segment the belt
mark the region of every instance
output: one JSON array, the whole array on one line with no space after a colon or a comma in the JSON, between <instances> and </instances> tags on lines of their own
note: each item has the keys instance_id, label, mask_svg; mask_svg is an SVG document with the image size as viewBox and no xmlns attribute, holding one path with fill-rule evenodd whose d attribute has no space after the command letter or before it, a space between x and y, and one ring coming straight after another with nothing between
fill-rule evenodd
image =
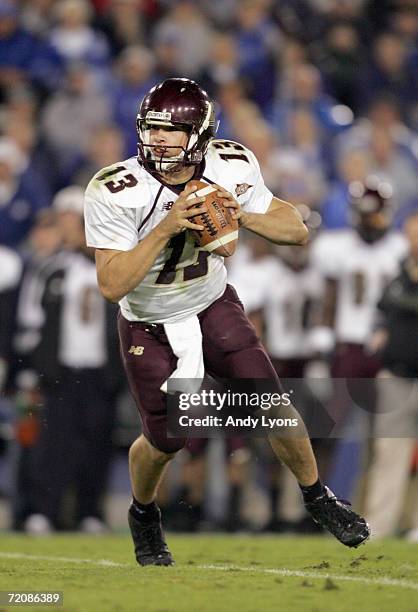
<instances>
[{"instance_id":1,"label":"belt","mask_svg":"<svg viewBox=\"0 0 418 612\"><path fill-rule=\"evenodd\" d=\"M159 340L168 343L168 340L164 329L164 325L138 321L127 321L130 327L138 328L150 334Z\"/></svg>"},{"instance_id":2,"label":"belt","mask_svg":"<svg viewBox=\"0 0 418 612\"><path fill-rule=\"evenodd\" d=\"M164 328L163 324L156 324L138 321L129 321L129 325L135 327L139 327L139 328L144 330L145 331L160 331L164 332Z\"/></svg>"}]
</instances>

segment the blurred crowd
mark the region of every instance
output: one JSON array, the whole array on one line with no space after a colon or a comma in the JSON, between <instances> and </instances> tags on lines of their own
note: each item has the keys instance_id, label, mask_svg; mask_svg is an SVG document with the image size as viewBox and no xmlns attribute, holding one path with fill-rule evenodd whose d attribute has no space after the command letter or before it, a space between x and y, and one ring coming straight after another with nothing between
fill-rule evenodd
<instances>
[{"instance_id":1,"label":"blurred crowd","mask_svg":"<svg viewBox=\"0 0 418 612\"><path fill-rule=\"evenodd\" d=\"M155 84L167 77L188 77L197 81L216 101L220 127L217 137L240 142L256 153L266 184L279 197L297 205L312 233L312 242L304 249L278 249L248 237L230 265L231 278L283 377L395 377L397 393L405 393L410 428L385 442L317 441L322 475L340 495L357 493L383 536L398 532L407 496L416 465L414 431L418 402L413 379L417 378L418 92L418 3L411 0L0 0L0 367L0 493L12 502L10 525L32 532L45 532L64 524L95 532L106 528L103 504L115 449L129 446L133 408L128 399L118 357L114 306L104 303L96 287L94 261L84 245L82 213L83 190L96 170L137 153L135 121L140 99ZM231 440L219 455L204 441L194 441L170 473L162 496L173 527L195 529L211 516L217 524L233 529L251 523L271 529L307 528L297 489L289 476L275 467L267 448L255 448L244 440ZM375 212L380 232L365 239L358 219ZM344 428L351 427L344 408L335 407L334 419ZM369 211L353 204L371 193L376 200ZM217 468L223 473L225 496L209 473ZM385 480L399 483L396 496L377 484ZM62 517L62 500L71 497L72 518ZM250 515L251 499L260 499L261 518ZM393 507L381 517L381 506L390 495ZM373 407L381 405L382 393L374 389ZM412 530L418 527L412 520L403 524ZM379 427L379 418L364 427Z\"/></svg>"}]
</instances>

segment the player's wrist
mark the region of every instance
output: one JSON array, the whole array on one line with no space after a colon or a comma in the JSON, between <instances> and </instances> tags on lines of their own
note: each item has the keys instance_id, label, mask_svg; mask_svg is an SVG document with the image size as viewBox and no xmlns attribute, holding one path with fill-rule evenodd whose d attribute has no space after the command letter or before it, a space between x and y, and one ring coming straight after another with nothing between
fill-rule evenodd
<instances>
[{"instance_id":1,"label":"player's wrist","mask_svg":"<svg viewBox=\"0 0 418 612\"><path fill-rule=\"evenodd\" d=\"M251 229L251 221L252 213L248 213L240 210L241 214L238 219L239 226L243 228L250 229Z\"/></svg>"},{"instance_id":2,"label":"player's wrist","mask_svg":"<svg viewBox=\"0 0 418 612\"><path fill-rule=\"evenodd\" d=\"M165 244L176 234L169 230L170 229L166 227L161 223L155 227L152 231L152 232L156 239L164 245Z\"/></svg>"}]
</instances>

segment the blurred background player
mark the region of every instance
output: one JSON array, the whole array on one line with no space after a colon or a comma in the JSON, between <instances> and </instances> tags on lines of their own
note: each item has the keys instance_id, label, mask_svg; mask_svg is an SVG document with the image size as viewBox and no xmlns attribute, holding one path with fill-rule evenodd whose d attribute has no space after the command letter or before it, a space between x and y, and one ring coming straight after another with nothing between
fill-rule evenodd
<instances>
[{"instance_id":1,"label":"blurred background player","mask_svg":"<svg viewBox=\"0 0 418 612\"><path fill-rule=\"evenodd\" d=\"M325 279L325 292L323 310L324 327L317 330L318 349L322 350L321 341L327 351L335 348L332 364L332 372L334 377L374 377L379 366L374 357L368 354L366 345L371 333L373 324L374 309L387 281L395 276L399 268L399 264L406 251L406 240L399 232L391 230L392 213L390 199L391 187L372 176L366 184L355 182L350 185L351 201L351 228L333 232L323 232L315 242L313 250L313 260L318 271Z\"/></svg>"},{"instance_id":2,"label":"blurred background player","mask_svg":"<svg viewBox=\"0 0 418 612\"><path fill-rule=\"evenodd\" d=\"M381 366L378 356L369 352L368 343L373 331L375 309L386 283L398 273L400 262L406 253L406 240L399 232L391 230L392 211L390 197L391 187L375 177L370 177L366 183L355 182L350 185L352 228L330 232L323 232L316 241L313 248L313 260L318 271L325 279L323 310L323 326L316 329L312 334L313 348L319 354L331 354L331 376L337 379L353 379L351 390L358 388L364 409L371 414L375 410L376 395L373 380ZM330 476L330 483L338 481L341 495L351 495L361 460L358 443L342 440L335 452L333 472ZM335 424L334 435L344 435L344 426L349 427L352 401L337 394L330 402L328 406ZM348 453L353 464L347 474L348 463L343 453ZM364 426L370 428L370 420L366 419ZM356 382L360 379L369 379L368 383Z\"/></svg>"},{"instance_id":3,"label":"blurred background player","mask_svg":"<svg viewBox=\"0 0 418 612\"><path fill-rule=\"evenodd\" d=\"M14 333L15 323L14 314L16 306L17 296L17 292L21 277L22 271L22 263L21 259L16 252L6 246L0 245L0 266L2 271L0 285L0 392L2 394L7 384L12 356L12 341Z\"/></svg>"},{"instance_id":4,"label":"blurred background player","mask_svg":"<svg viewBox=\"0 0 418 612\"><path fill-rule=\"evenodd\" d=\"M230 264L231 281L239 292L249 317L256 329L259 337L263 339L277 373L281 379L303 379L310 360L313 356L309 333L315 323L322 294L322 277L312 265L311 258L311 243L297 248L290 246L272 247L266 241L256 237L248 237L245 242ZM260 441L253 441L261 452L263 467L267 468L268 477L264 476L263 481L267 483L271 518L264 528L268 531L280 531L284 529L315 529L312 520L303 521L306 516L298 489L293 482L274 460L269 448ZM321 473L325 473L325 465L321 465ZM315 443L315 450L318 451L319 444ZM248 283L249 278L253 279L252 284Z\"/></svg>"},{"instance_id":5,"label":"blurred background player","mask_svg":"<svg viewBox=\"0 0 418 612\"><path fill-rule=\"evenodd\" d=\"M44 533L66 525L79 527L85 531L95 533L105 530L102 502L102 496L106 486L112 447L111 439L114 417L114 405L112 401L112 379L106 369L106 364L111 360L106 328L106 304L97 290L94 261L84 243L83 206L83 191L77 187L67 187L55 196L53 205L61 247L48 257L49 267L42 266L24 280L24 287L28 292L28 284L32 284L37 302L30 304L37 315L37 343L33 346L30 358L42 395L42 407L39 417L39 434L32 448L29 481L30 492L29 499L30 514L25 518L24 527L28 533ZM73 516L64 516L70 505L63 506L64 497L72 491L75 498ZM30 303L26 292L21 296L26 304Z\"/></svg>"},{"instance_id":6,"label":"blurred background player","mask_svg":"<svg viewBox=\"0 0 418 612\"><path fill-rule=\"evenodd\" d=\"M14 413L14 406L9 395L11 391L10 381L12 377L15 364L12 347L12 342L15 329L15 320L14 315L16 307L18 286L20 281L22 270L22 261L15 251L0 244L0 267L1 271L0 284L0 459L7 456L7 452L14 437L11 423ZM0 480L0 498L7 495L6 484Z\"/></svg>"},{"instance_id":7,"label":"blurred background player","mask_svg":"<svg viewBox=\"0 0 418 612\"><path fill-rule=\"evenodd\" d=\"M410 498L409 539L418 542L418 494L416 484L413 479L413 471L416 467L418 430L418 344L416 340L418 336L418 213L406 219L404 230L408 243L408 251L399 274L386 288L378 304L378 324L370 343L370 349L379 352L382 366L377 383L377 409L374 424L374 432L365 498L365 508L375 535L381 537L396 535L401 526L401 518L409 488Z\"/></svg>"},{"instance_id":8,"label":"blurred background player","mask_svg":"<svg viewBox=\"0 0 418 612\"><path fill-rule=\"evenodd\" d=\"M15 528L21 528L31 509L31 468L33 457L33 449L39 433L39 416L42 397L39 386L39 377L34 369L33 354L40 342L44 318L44 313L42 301L45 291L46 282L65 266L66 255L62 248L62 237L58 227L56 214L52 209L43 208L39 212L26 240L23 255L24 268L20 284L14 317L16 329L13 338L13 348L15 371L13 372L16 409L15 429L18 446L18 460L13 510L13 523Z\"/></svg>"}]
</instances>

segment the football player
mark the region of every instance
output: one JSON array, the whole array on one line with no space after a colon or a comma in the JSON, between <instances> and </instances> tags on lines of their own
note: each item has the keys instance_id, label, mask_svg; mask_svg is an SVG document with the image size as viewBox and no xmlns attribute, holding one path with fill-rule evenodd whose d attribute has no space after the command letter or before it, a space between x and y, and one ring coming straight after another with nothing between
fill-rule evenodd
<instances>
[{"instance_id":1,"label":"football player","mask_svg":"<svg viewBox=\"0 0 418 612\"><path fill-rule=\"evenodd\" d=\"M366 184L354 181L350 186L352 228L323 232L313 244L313 259L316 267L326 280L323 322L325 326L312 337L317 349L336 348L333 363L333 377L364 377L373 378L381 365L369 352L367 345L372 333L376 305L386 285L397 273L399 265L407 250L407 242L400 232L390 231L392 216L391 197L391 186L370 176Z\"/></svg>"},{"instance_id":2,"label":"football player","mask_svg":"<svg viewBox=\"0 0 418 612\"><path fill-rule=\"evenodd\" d=\"M241 226L275 243L303 244L308 233L299 214L292 205L274 197L264 184L257 161L251 151L234 142L214 139L217 129L213 103L196 83L187 79L166 79L150 91L142 101L137 118L138 156L105 168L94 176L86 190L85 211L87 244L95 248L98 282L104 297L121 305L118 321L122 356L128 379L142 418L143 434L131 446L129 460L133 499L128 515L137 561L142 565L171 565L173 561L163 535L160 512L155 502L158 485L167 463L185 445L186 439L167 437L166 394L160 389L172 374L190 372L196 363L204 363L206 371L214 377L277 379L273 366L244 313L236 292L227 283L223 258L196 246L189 230L203 230L192 218L199 212L205 211L204 198L187 199L196 190L187 183L192 179L199 179L216 185ZM276 455L290 468L300 484L306 505L314 517L347 546L357 546L370 535L367 523L333 495L320 481L309 439L302 425L298 437L270 437ZM196 368L195 376L199 378L201 368Z\"/></svg>"},{"instance_id":3,"label":"football player","mask_svg":"<svg viewBox=\"0 0 418 612\"><path fill-rule=\"evenodd\" d=\"M14 328L14 317L17 289L22 271L22 263L17 253L13 250L3 245L0 245L0 262L2 270L2 274L0 284L0 384L0 393L2 393L6 384L9 371L9 365L12 349L12 340Z\"/></svg>"},{"instance_id":4,"label":"football player","mask_svg":"<svg viewBox=\"0 0 418 612\"><path fill-rule=\"evenodd\" d=\"M322 280L318 271L311 265L311 244L301 246L281 246L275 248L275 256L266 249L270 244L259 238L255 237L246 243L251 252L245 259L241 256L239 264L235 265L234 256L229 276L230 281L238 291L250 319L258 330L259 336L264 338L264 344L280 379L294 378L303 379L312 354L310 348L309 335L322 294ZM269 450L259 443L257 447L263 451L259 457L263 464L265 479L268 483L271 519L264 529L268 531L277 531L285 528L312 528L311 520L304 521L304 509L300 502L300 497L292 479L284 472ZM280 502L279 512L281 518L285 523L276 519L279 498ZM250 285L248 278L255 279Z\"/></svg>"},{"instance_id":5,"label":"football player","mask_svg":"<svg viewBox=\"0 0 418 612\"><path fill-rule=\"evenodd\" d=\"M97 287L95 266L90 252L85 248L83 216L83 190L77 186L69 186L58 192L53 201L53 209L49 221L52 225L49 237L32 236L38 243L33 265L26 269L18 301L19 348L38 382L34 382L32 393L39 392L42 397L39 415L39 433L21 465L21 471L28 470L26 481L20 480L28 506L23 529L31 534L44 534L62 525L60 516L67 490L73 486L75 494L74 522L85 532L100 533L107 529L103 521L102 503L112 451L111 438L114 418L112 398L108 384L112 379L105 368L112 355L110 340L111 332L107 333L106 312L111 305L106 303ZM112 377L115 372L116 363L112 363Z\"/></svg>"},{"instance_id":6,"label":"football player","mask_svg":"<svg viewBox=\"0 0 418 612\"><path fill-rule=\"evenodd\" d=\"M386 288L378 303L377 326L373 339L374 348L381 351L382 367L377 383L377 410L374 425L373 453L367 480L368 484L365 497L365 505L370 514L375 536L386 537L396 534L401 517L408 486L417 454L418 420L418 270L418 212L407 218L404 228L404 234L408 241L408 253L400 268L400 273ZM415 493L411 497L412 530L406 535L408 540L418 543L418 491L415 486Z\"/></svg>"}]
</instances>

